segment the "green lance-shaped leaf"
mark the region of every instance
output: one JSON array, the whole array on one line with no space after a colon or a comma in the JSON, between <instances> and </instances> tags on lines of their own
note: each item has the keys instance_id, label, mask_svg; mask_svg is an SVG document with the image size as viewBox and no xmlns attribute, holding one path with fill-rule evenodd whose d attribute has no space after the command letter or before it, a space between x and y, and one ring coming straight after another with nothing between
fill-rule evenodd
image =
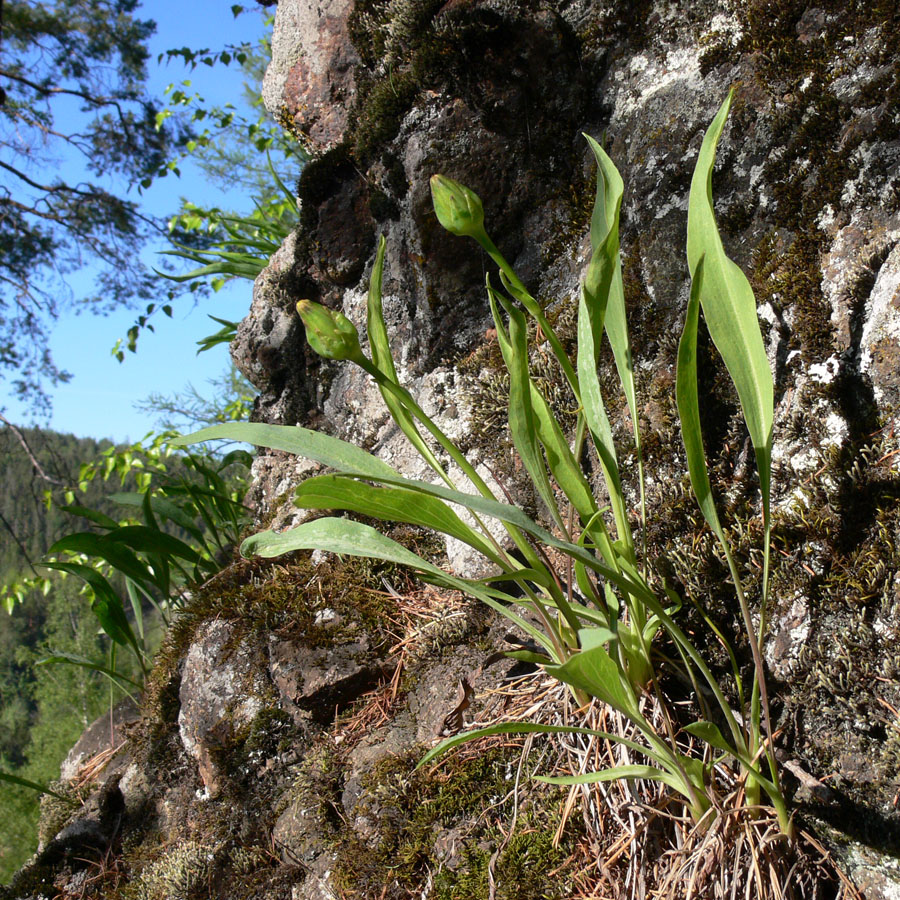
<instances>
[{"instance_id":1,"label":"green lance-shaped leaf","mask_svg":"<svg viewBox=\"0 0 900 900\"><path fill-rule=\"evenodd\" d=\"M630 686L618 666L603 646L597 645L589 649L582 650L561 666L548 667L548 672L561 681L591 696L599 699L636 721L643 721L636 699Z\"/></svg>"},{"instance_id":2,"label":"green lance-shaped leaf","mask_svg":"<svg viewBox=\"0 0 900 900\"><path fill-rule=\"evenodd\" d=\"M185 446L210 440L239 441L295 454L343 472L378 480L402 477L397 471L377 457L354 445L331 436L298 426L265 425L260 423L226 423L207 427L189 435L176 438L171 442L173 446Z\"/></svg>"},{"instance_id":3,"label":"green lance-shaped leaf","mask_svg":"<svg viewBox=\"0 0 900 900\"><path fill-rule=\"evenodd\" d=\"M488 282L487 289L499 344L510 379L508 410L508 424L514 445L536 490L559 528L564 532L565 527L555 499L537 437L537 428L534 411L531 401L531 381L528 369L527 346L527 331L524 314L495 292ZM509 332L505 330L498 306L498 301L509 314Z\"/></svg>"},{"instance_id":4,"label":"green lance-shaped leaf","mask_svg":"<svg viewBox=\"0 0 900 900\"><path fill-rule=\"evenodd\" d=\"M599 360L601 329L606 330L632 422L637 459L642 522L645 518L643 459L638 421L633 359L628 330L620 254L619 219L624 186L620 175L611 159L594 139L585 135L597 163L597 186L590 231L592 258L585 281L585 294L583 300L592 325L594 368ZM597 413L587 408L595 403L594 399L581 396L586 416L593 415L592 436L603 461L604 475L612 495L622 491L617 487L618 471L615 467L615 451L602 405ZM631 546L633 542L625 511L614 507L619 538ZM589 358L581 360L582 344L587 350L588 342L579 334L579 378L583 395L586 388L584 371Z\"/></svg>"},{"instance_id":5,"label":"green lance-shaped leaf","mask_svg":"<svg viewBox=\"0 0 900 900\"><path fill-rule=\"evenodd\" d=\"M653 753L641 745L610 733L578 726L548 725L522 721L520 722L505 722L453 735L443 740L424 755L417 765L417 769L429 763L457 746L479 738L501 734L571 734L597 737L603 740L615 741L653 758Z\"/></svg>"},{"instance_id":6,"label":"green lance-shaped leaf","mask_svg":"<svg viewBox=\"0 0 900 900\"><path fill-rule=\"evenodd\" d=\"M634 574L625 574L600 562L585 548L558 538L529 518L520 508L478 495L467 494L444 486L405 478L383 461L361 449L342 440L297 426L276 426L257 423L226 423L205 428L193 434L176 439L172 445L183 446L203 441L220 439L240 441L293 453L356 477L420 491L463 506L474 513L494 518L515 526L544 544L562 552L606 578L619 588L645 601L654 598L652 593Z\"/></svg>"},{"instance_id":7,"label":"green lance-shaped leaf","mask_svg":"<svg viewBox=\"0 0 900 900\"><path fill-rule=\"evenodd\" d=\"M678 349L676 375L676 398L682 437L685 448L692 488L704 517L712 530L727 551L728 543L717 513L708 474L708 468L702 439L697 374L697 336L702 285L705 278L705 257L700 257L694 270L683 330Z\"/></svg>"},{"instance_id":8,"label":"green lance-shaped leaf","mask_svg":"<svg viewBox=\"0 0 900 900\"><path fill-rule=\"evenodd\" d=\"M82 506L73 504L59 507L62 511L85 518L105 528L114 528L118 527L119 523L101 512Z\"/></svg>"},{"instance_id":9,"label":"green lance-shaped leaf","mask_svg":"<svg viewBox=\"0 0 900 900\"><path fill-rule=\"evenodd\" d=\"M527 455L522 458L539 491L549 490L545 475L541 479L540 472L542 464L534 435L544 448L549 469L568 499L585 522L590 521L598 509L593 494L548 404L530 377L527 364L527 334L524 315L502 296L491 290L492 305L495 298L503 306L509 316L510 328L508 335L503 332L499 317L495 315L501 350L510 373L510 418L523 417L517 424L521 445ZM556 507L555 501L548 505L552 512ZM533 429L533 434L526 433L525 429ZM514 390L516 402L512 403ZM560 518L557 510L554 518Z\"/></svg>"},{"instance_id":10,"label":"green lance-shaped leaf","mask_svg":"<svg viewBox=\"0 0 900 900\"><path fill-rule=\"evenodd\" d=\"M445 574L439 569L370 526L349 519L323 518L302 524L298 527L281 532L264 531L249 537L242 543L241 554L247 558L254 555L271 558L298 550L325 550L336 554L373 558L440 574Z\"/></svg>"},{"instance_id":11,"label":"green lance-shaped leaf","mask_svg":"<svg viewBox=\"0 0 900 900\"><path fill-rule=\"evenodd\" d=\"M383 314L382 293L383 271L386 243L383 234L380 239L370 281L367 304L367 327L372 363L391 382L399 385ZM439 461L422 437L410 412L400 401L396 394L379 384L381 395L394 421L425 461L449 484L449 479Z\"/></svg>"},{"instance_id":12,"label":"green lance-shaped leaf","mask_svg":"<svg viewBox=\"0 0 900 900\"><path fill-rule=\"evenodd\" d=\"M281 192L284 199L295 214L299 214L299 206L294 192L283 182L271 161L271 157L267 148L266 154L267 160L267 169Z\"/></svg>"},{"instance_id":13,"label":"green lance-shaped leaf","mask_svg":"<svg viewBox=\"0 0 900 900\"><path fill-rule=\"evenodd\" d=\"M583 651L591 650L597 647L601 647L616 639L615 633L607 627L603 626L594 626L580 629L578 630L578 642Z\"/></svg>"},{"instance_id":14,"label":"green lance-shaped leaf","mask_svg":"<svg viewBox=\"0 0 900 900\"><path fill-rule=\"evenodd\" d=\"M643 780L656 781L666 785L692 801L695 797L685 789L685 780L678 775L660 768L644 765L633 764L617 766L613 768L567 776L535 776L536 781L558 785L577 785L601 783L624 780Z\"/></svg>"},{"instance_id":15,"label":"green lance-shaped leaf","mask_svg":"<svg viewBox=\"0 0 900 900\"><path fill-rule=\"evenodd\" d=\"M268 531L251 536L242 543L241 552L245 557L256 555L270 558L298 550L322 550L338 554L366 557L407 566L416 570L435 583L470 595L483 602L521 628L555 658L555 649L550 639L526 620L512 612L505 604L516 602L514 598L474 581L470 581L453 576L407 549L370 526L347 519L325 518L301 524L296 528L279 533Z\"/></svg>"},{"instance_id":16,"label":"green lance-shaped leaf","mask_svg":"<svg viewBox=\"0 0 900 900\"><path fill-rule=\"evenodd\" d=\"M462 541L494 561L499 562L495 550L485 538L465 523L446 502L420 492L398 487L376 487L345 476L324 475L307 479L299 485L294 496L294 504L301 508L320 510L347 510L389 521L402 522L432 529Z\"/></svg>"},{"instance_id":17,"label":"green lance-shaped leaf","mask_svg":"<svg viewBox=\"0 0 900 900\"><path fill-rule=\"evenodd\" d=\"M454 735L445 739L425 754L418 764L417 769L433 761L455 747L479 738L501 734L573 734L593 737L620 744L656 762L661 767L647 766L624 766L598 773L588 773L584 775L556 777L546 776L536 776L536 780L556 784L576 784L625 779L644 778L656 780L668 785L688 798L692 805L697 799L697 792L692 790L687 780L690 776L679 771L673 753L664 747L662 755L653 749L612 733L576 726L548 725L522 721L518 722L506 722ZM691 764L691 760L680 758L679 762ZM697 785L702 785L702 776Z\"/></svg>"},{"instance_id":18,"label":"green lance-shaped leaf","mask_svg":"<svg viewBox=\"0 0 900 900\"><path fill-rule=\"evenodd\" d=\"M554 478L585 524L591 522L598 511L597 503L590 486L544 396L532 380L531 385L531 402L535 412L535 420L539 439L543 445L548 465Z\"/></svg>"},{"instance_id":19,"label":"green lance-shaped leaf","mask_svg":"<svg viewBox=\"0 0 900 900\"><path fill-rule=\"evenodd\" d=\"M594 139L585 135L597 162L597 191L591 223L591 242L594 255L601 254L605 259L604 264L611 269L608 295L603 323L612 348L617 369L635 429L635 442L639 447L639 433L637 427L637 405L632 354L627 326L621 265L619 254L619 216L624 186L620 174L610 158ZM599 354L599 339L595 350Z\"/></svg>"},{"instance_id":20,"label":"green lance-shaped leaf","mask_svg":"<svg viewBox=\"0 0 900 900\"><path fill-rule=\"evenodd\" d=\"M712 198L712 177L717 143L722 132L733 96L733 89L722 105L704 137L693 176L689 201L687 251L690 273L694 279L700 259L704 259L700 302L710 335L723 359L736 388L757 460L765 517L768 523L774 391L773 380L759 326L755 299L749 281L737 265L726 256L716 224Z\"/></svg>"},{"instance_id":21,"label":"green lance-shaped leaf","mask_svg":"<svg viewBox=\"0 0 900 900\"><path fill-rule=\"evenodd\" d=\"M192 562L198 562L201 558L197 551L183 541L156 528L145 526L126 526L113 531L104 537L104 544L115 543L124 545L137 552L174 556Z\"/></svg>"},{"instance_id":22,"label":"green lance-shaped leaf","mask_svg":"<svg viewBox=\"0 0 900 900\"><path fill-rule=\"evenodd\" d=\"M616 524L617 537L630 545L632 540L627 515L611 428L603 401L597 376L597 358L599 347L591 319L588 313L588 296L586 288L581 293L577 331L578 337L577 369L581 393L582 409L599 457Z\"/></svg>"},{"instance_id":23,"label":"green lance-shaped leaf","mask_svg":"<svg viewBox=\"0 0 900 900\"><path fill-rule=\"evenodd\" d=\"M36 661L35 665L48 665L57 664L72 665L98 672L117 684L125 683L141 691L141 685L136 681L96 661L75 654L59 652Z\"/></svg>"},{"instance_id":24,"label":"green lance-shaped leaf","mask_svg":"<svg viewBox=\"0 0 900 900\"><path fill-rule=\"evenodd\" d=\"M130 549L118 543L109 541L106 537L89 532L80 532L67 535L54 543L48 550L48 554L55 555L64 552L80 553L90 556L94 556L104 560L122 575L142 584L154 584L154 578L144 562L139 559Z\"/></svg>"},{"instance_id":25,"label":"green lance-shaped leaf","mask_svg":"<svg viewBox=\"0 0 900 900\"><path fill-rule=\"evenodd\" d=\"M152 509L158 515L169 520L192 535L196 539L202 539L203 532L190 517L176 504L164 497L158 496L151 496L149 501ZM121 492L110 495L111 500L123 506L141 508L143 507L145 494L134 492Z\"/></svg>"},{"instance_id":26,"label":"green lance-shaped leaf","mask_svg":"<svg viewBox=\"0 0 900 900\"><path fill-rule=\"evenodd\" d=\"M73 807L79 805L78 801L66 796L51 789L46 785L26 779L6 772L0 771L0 781L20 787L25 787L33 791L40 793L45 793L58 799Z\"/></svg>"},{"instance_id":27,"label":"green lance-shaped leaf","mask_svg":"<svg viewBox=\"0 0 900 900\"><path fill-rule=\"evenodd\" d=\"M87 566L78 563L50 562L43 565L77 576L86 582L95 596L91 607L105 633L115 642L123 646L130 646L141 660L141 656L139 645L128 621L120 599L107 580L99 573Z\"/></svg>"},{"instance_id":28,"label":"green lance-shaped leaf","mask_svg":"<svg viewBox=\"0 0 900 900\"><path fill-rule=\"evenodd\" d=\"M617 277L621 283L621 273L619 259L619 215L624 186L621 178L613 163L596 141L585 135L596 159L598 168L595 202L592 213L590 233L592 252L584 282L587 303L586 308L592 325L596 355L594 363L599 359L600 346L613 280Z\"/></svg>"},{"instance_id":29,"label":"green lance-shaped leaf","mask_svg":"<svg viewBox=\"0 0 900 900\"><path fill-rule=\"evenodd\" d=\"M711 747L722 751L731 755L738 756L737 752L733 747L725 738L718 727L713 723L705 720L702 720L687 724L683 730L689 734L700 739Z\"/></svg>"},{"instance_id":30,"label":"green lance-shaped leaf","mask_svg":"<svg viewBox=\"0 0 900 900\"><path fill-rule=\"evenodd\" d=\"M526 321L524 314L488 286L500 346L510 377L509 420L511 434L520 456L540 496L548 506L558 527L565 535L566 531L553 494L541 452L542 447L551 474L567 498L572 504L592 536L599 544L603 557L610 566L615 566L615 555L597 517L598 509L593 493L565 438L548 404L531 378L528 370ZM505 333L496 303L503 305L509 317L509 333Z\"/></svg>"}]
</instances>

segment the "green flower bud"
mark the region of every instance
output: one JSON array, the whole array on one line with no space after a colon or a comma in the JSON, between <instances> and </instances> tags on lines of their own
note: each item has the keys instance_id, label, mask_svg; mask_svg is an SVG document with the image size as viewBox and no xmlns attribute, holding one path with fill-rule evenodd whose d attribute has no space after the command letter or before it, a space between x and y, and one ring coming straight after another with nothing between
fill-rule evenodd
<instances>
[{"instance_id":1,"label":"green flower bud","mask_svg":"<svg viewBox=\"0 0 900 900\"><path fill-rule=\"evenodd\" d=\"M484 213L482 203L478 195L460 183L441 175L433 175L430 181L434 209L438 219L445 229L456 235L473 237L479 240L484 236Z\"/></svg>"},{"instance_id":2,"label":"green flower bud","mask_svg":"<svg viewBox=\"0 0 900 900\"><path fill-rule=\"evenodd\" d=\"M297 310L304 324L309 345L318 354L326 358L338 360L351 360L359 362L363 357L356 328L353 324L343 313L331 310L317 303L304 299L297 302Z\"/></svg>"}]
</instances>

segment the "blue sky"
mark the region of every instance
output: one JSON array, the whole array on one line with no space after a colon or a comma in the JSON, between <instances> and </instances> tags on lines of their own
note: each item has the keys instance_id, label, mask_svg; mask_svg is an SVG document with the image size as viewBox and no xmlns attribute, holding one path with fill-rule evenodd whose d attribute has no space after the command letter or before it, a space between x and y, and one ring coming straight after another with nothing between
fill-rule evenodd
<instances>
[{"instance_id":1,"label":"blue sky","mask_svg":"<svg viewBox=\"0 0 900 900\"><path fill-rule=\"evenodd\" d=\"M134 410L133 404L152 393L171 394L183 390L189 382L203 392L209 380L222 374L229 364L226 344L197 355L196 341L221 327L207 318L207 313L229 320L241 320L250 307L252 283L238 279L198 305L185 295L174 305L173 318L154 317L155 333L142 333L136 354L127 353L122 364L111 355L111 348L135 321L135 310L121 310L107 316L65 314L54 324L51 347L57 366L73 374L72 380L52 390L53 412L49 427L81 436L106 437L119 441L138 440L154 428L153 418ZM254 10L234 19L227 0L146 0L138 15L156 20L157 32L151 42L150 91L160 98L168 84L190 78L193 87L209 104L240 103L242 91L240 71L200 65L191 72L178 61L156 65L156 54L180 47L223 49L226 45L257 41L267 31L261 12ZM243 197L227 196L210 188L189 163L181 167L183 177L160 179L142 198L152 214L167 214L178 208L180 195L199 203L241 210ZM31 424L30 410L12 401L8 403L6 417L21 424ZM160 302L165 302L163 284ZM152 252L144 257L152 263Z\"/></svg>"}]
</instances>

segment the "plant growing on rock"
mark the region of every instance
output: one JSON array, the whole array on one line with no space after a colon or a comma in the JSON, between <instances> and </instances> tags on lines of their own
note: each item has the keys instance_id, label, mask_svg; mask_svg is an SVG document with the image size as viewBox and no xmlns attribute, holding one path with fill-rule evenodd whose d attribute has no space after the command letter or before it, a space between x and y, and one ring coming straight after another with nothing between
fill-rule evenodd
<instances>
[{"instance_id":1,"label":"plant growing on rock","mask_svg":"<svg viewBox=\"0 0 900 900\"><path fill-rule=\"evenodd\" d=\"M545 529L512 504L498 499L478 472L400 383L391 357L382 310L381 286L385 244L382 238L371 276L367 320L370 356L364 354L355 328L344 315L305 300L297 304L312 348L327 358L354 362L374 379L395 422L438 476L438 484L408 479L377 457L343 441L299 427L242 424L213 426L181 440L188 443L223 437L300 454L335 471L305 480L295 491L295 505L308 510L342 510L438 530L479 550L501 574L476 580L451 575L365 524L344 518L319 518L282 533L266 531L246 539L241 552L271 557L294 550L314 549L379 558L413 567L425 580L475 596L517 625L539 649L509 654L536 664L568 686L581 707L596 699L614 710L627 727L623 734L571 725L507 723L449 737L425 755L424 763L467 739L504 732L558 733L596 737L626 748L632 761L595 771L544 780L568 784L656 780L681 796L700 833L733 812L770 804L783 838L794 834L775 759L760 645L765 637L769 573L771 458L774 389L749 281L725 254L714 218L711 183L716 147L732 101L729 93L705 135L690 188L687 246L691 288L677 359L677 404L692 487L705 519L720 544L730 572L753 661L752 685L745 685L734 657L732 684L722 686L698 646L678 623L679 597L646 559L644 490L636 396L619 255L619 214L624 184L611 160L596 142L587 138L599 168L590 232L592 251L578 300L577 355L573 363L546 315L485 231L481 201L471 190L441 175L432 179L433 203L439 221L450 232L475 239L498 267L501 291L487 278L487 290L501 351L509 376L509 429L515 447L552 524ZM701 437L696 362L697 331L700 311L735 386L757 462L763 523L763 572L758 625L754 625L739 569L714 504ZM608 338L634 427L641 509L636 537L627 509L617 453L597 374L603 334ZM544 337L579 410L573 439L565 435L529 371L528 319ZM662 638L676 659L665 662L692 688L702 711L694 721L680 727L660 685L661 663L653 644ZM581 462L595 454L610 498L607 507L598 503ZM460 470L475 493L458 490L449 470ZM503 525L503 540L485 524L488 518Z\"/></svg>"}]
</instances>

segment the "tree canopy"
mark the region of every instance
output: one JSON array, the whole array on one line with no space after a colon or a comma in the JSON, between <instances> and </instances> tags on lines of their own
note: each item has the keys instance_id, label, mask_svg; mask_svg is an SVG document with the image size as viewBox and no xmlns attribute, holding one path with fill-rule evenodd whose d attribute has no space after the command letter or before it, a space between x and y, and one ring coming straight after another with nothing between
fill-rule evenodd
<instances>
[{"instance_id":1,"label":"tree canopy","mask_svg":"<svg viewBox=\"0 0 900 900\"><path fill-rule=\"evenodd\" d=\"M174 120L157 128L159 107L146 92L147 41L155 31L155 23L134 16L139 0L55 0L51 3L7 0L2 5L2 46L0 50L0 383L7 382L9 392L29 399L39 408L48 405L44 386L68 379L54 364L48 348L48 327L66 304L76 303L102 310L152 299L155 277L138 262L138 251L149 235L165 229L141 212L136 195L126 196L128 188L167 171L175 147L189 138ZM94 284L83 294L74 292L65 279L88 263L97 264Z\"/></svg>"}]
</instances>

